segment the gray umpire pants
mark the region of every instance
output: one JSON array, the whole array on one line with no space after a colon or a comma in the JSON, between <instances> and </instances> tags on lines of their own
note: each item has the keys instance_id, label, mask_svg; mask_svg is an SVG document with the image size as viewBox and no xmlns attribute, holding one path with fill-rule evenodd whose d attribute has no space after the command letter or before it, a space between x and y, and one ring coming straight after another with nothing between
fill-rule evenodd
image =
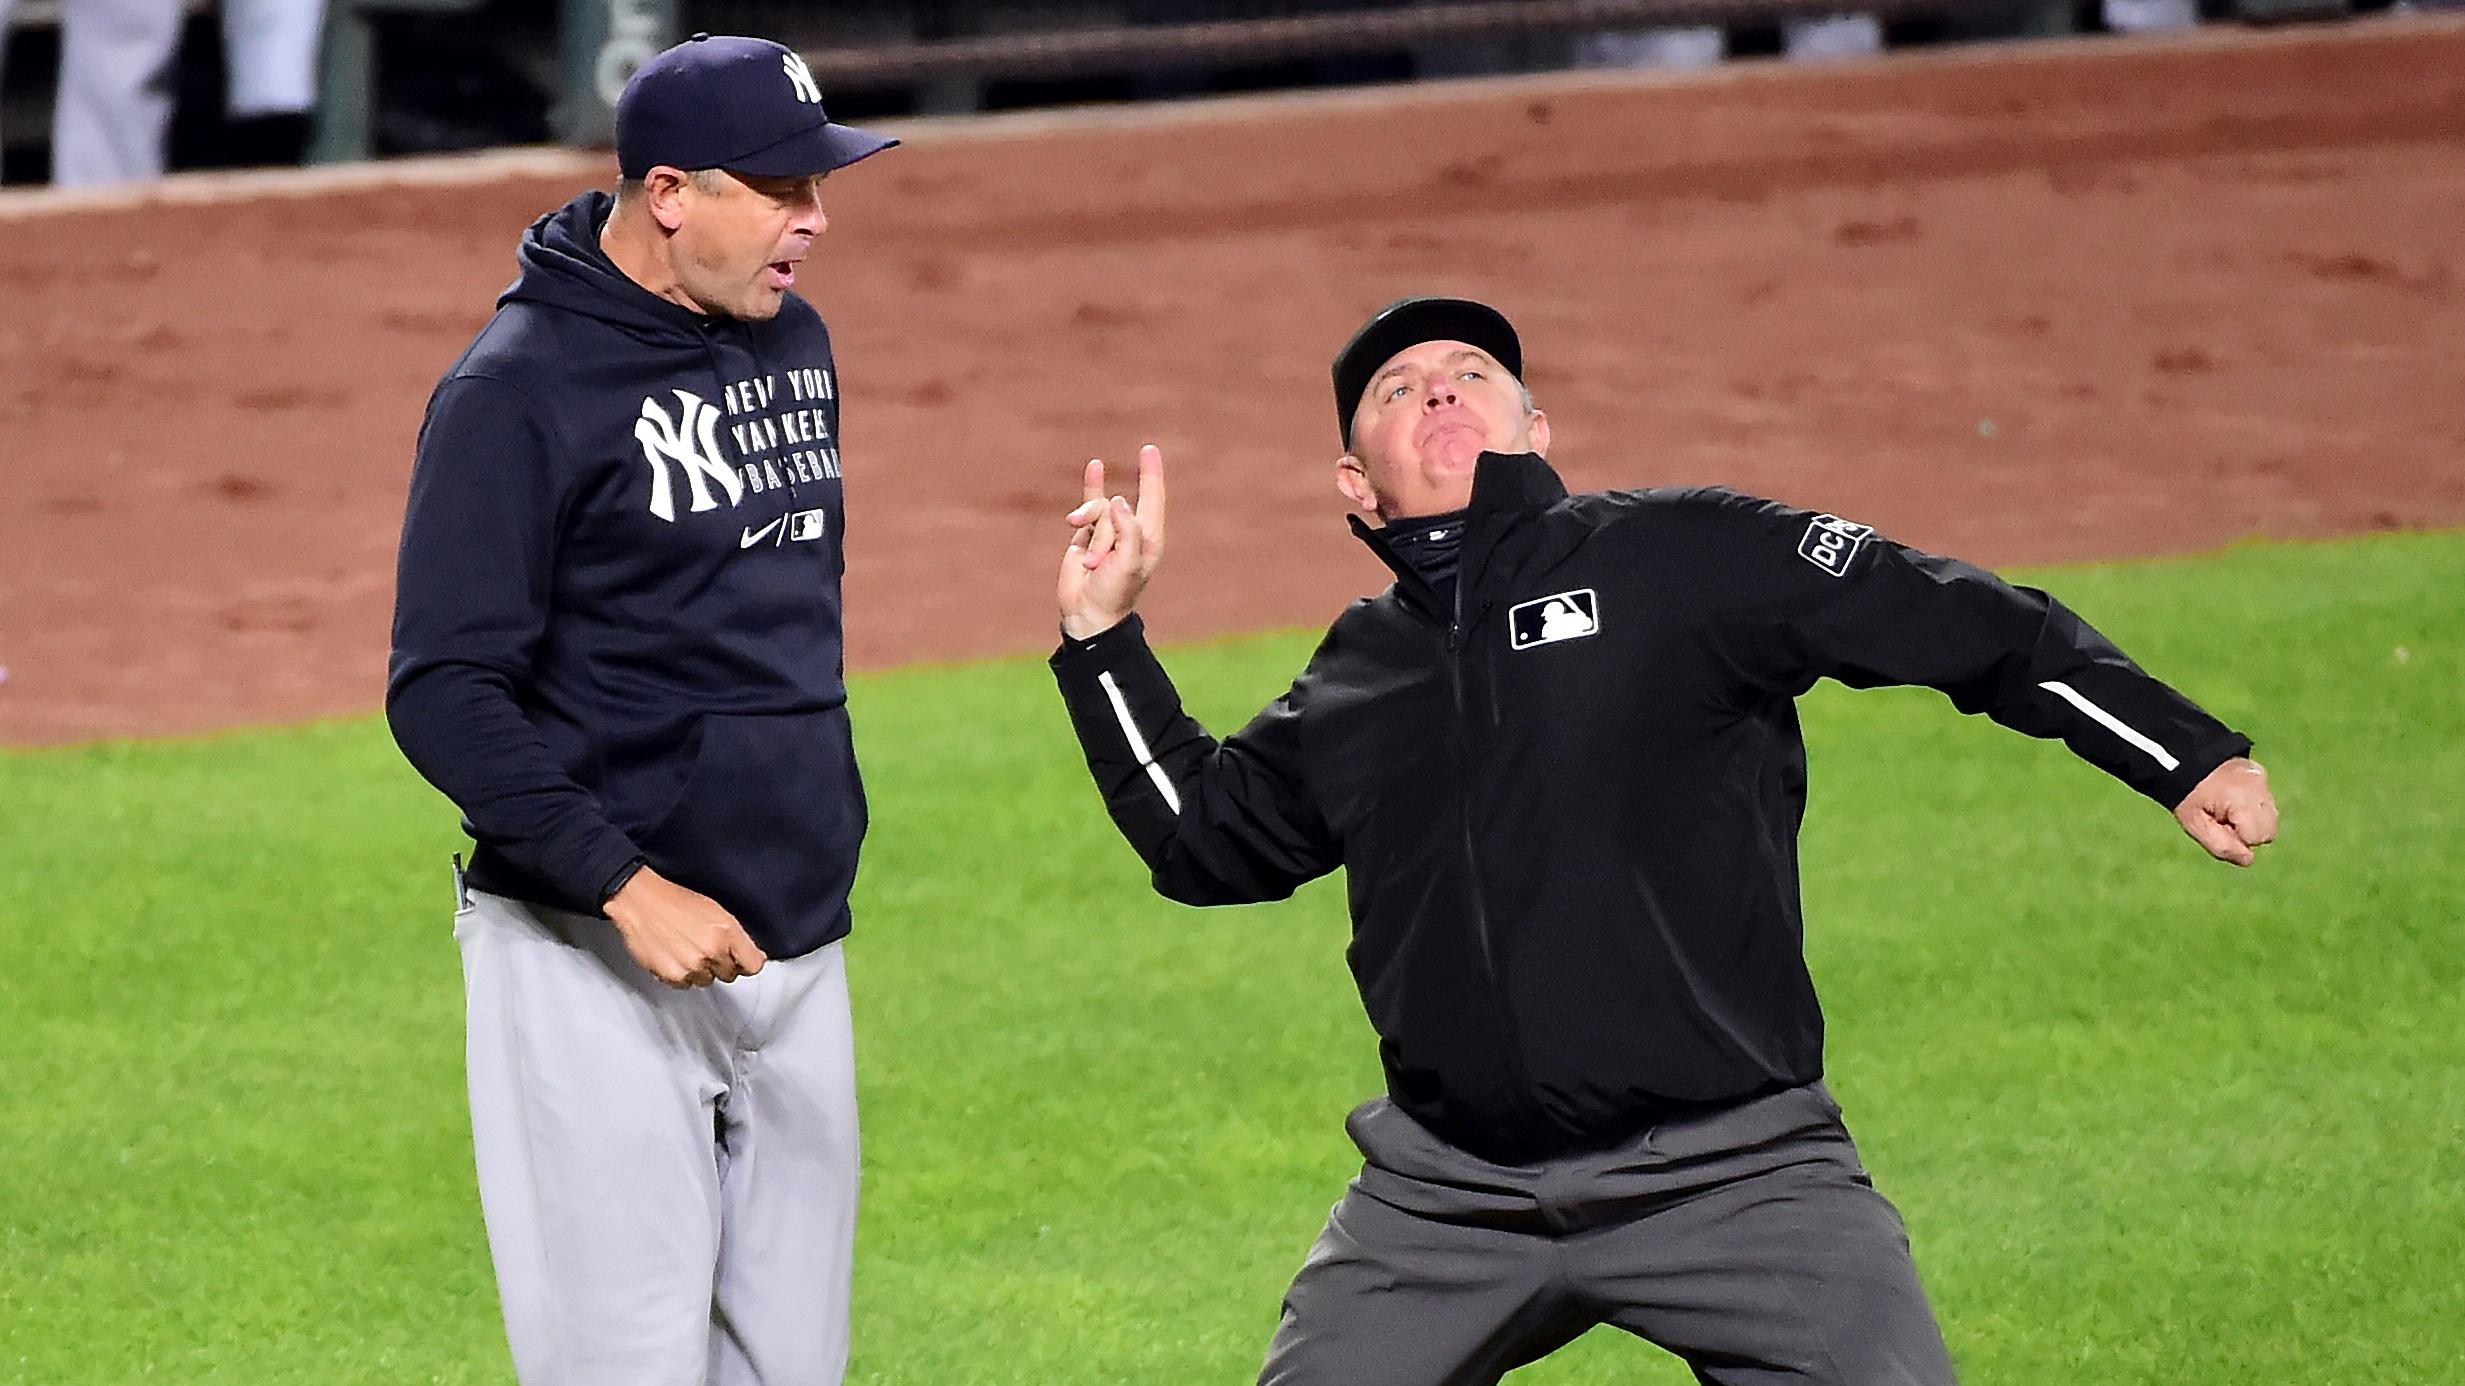
<instances>
[{"instance_id":1,"label":"gray umpire pants","mask_svg":"<svg viewBox=\"0 0 2465 1386\"><path fill-rule=\"evenodd\" d=\"M835 1386L844 1375L858 1180L858 1144L851 1021L841 945L835 944L726 985L671 990L633 961L610 922L468 891L455 920L468 991L468 1074L480 1194L514 1362L522 1386Z\"/></svg>"},{"instance_id":2,"label":"gray umpire pants","mask_svg":"<svg viewBox=\"0 0 2465 1386\"><path fill-rule=\"evenodd\" d=\"M1867 1178L1831 1095L1819 1084L1778 1093L1717 1114L1665 1124L1610 1150L1529 1166L1498 1166L1445 1143L1382 1097L1355 1110L1347 1127L1366 1159L1290 1288L1262 1376L1263 1386L1472 1386L1546 1355L1598 1324L1611 1324L1670 1350L1714 1386L1950 1386L1956 1376L1916 1273L1902 1219Z\"/></svg>"}]
</instances>

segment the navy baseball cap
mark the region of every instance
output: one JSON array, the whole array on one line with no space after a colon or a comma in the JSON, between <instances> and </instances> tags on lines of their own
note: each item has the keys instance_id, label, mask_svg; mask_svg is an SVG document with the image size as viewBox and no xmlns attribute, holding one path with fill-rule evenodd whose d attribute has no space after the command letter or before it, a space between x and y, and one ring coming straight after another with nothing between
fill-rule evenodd
<instances>
[{"instance_id":1,"label":"navy baseball cap","mask_svg":"<svg viewBox=\"0 0 2465 1386\"><path fill-rule=\"evenodd\" d=\"M1500 311L1472 300L1438 297L1410 297L1395 302L1374 315L1355 334L1333 361L1333 379L1340 434L1347 449L1352 445L1352 419L1373 376L1396 354L1427 341L1458 340L1483 350L1518 378L1522 375L1522 354L1519 337Z\"/></svg>"},{"instance_id":2,"label":"navy baseball cap","mask_svg":"<svg viewBox=\"0 0 2465 1386\"><path fill-rule=\"evenodd\" d=\"M828 121L817 84L803 59L788 47L765 39L697 34L647 61L630 79L616 106L616 145L621 175L638 180L659 164L686 170L717 169L757 176L800 176L830 172L900 143L896 139Z\"/></svg>"}]
</instances>

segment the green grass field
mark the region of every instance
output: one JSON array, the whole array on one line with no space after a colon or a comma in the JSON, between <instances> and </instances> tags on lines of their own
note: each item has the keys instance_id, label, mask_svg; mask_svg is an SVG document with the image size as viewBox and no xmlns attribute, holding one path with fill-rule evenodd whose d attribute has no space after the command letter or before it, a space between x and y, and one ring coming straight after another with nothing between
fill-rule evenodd
<instances>
[{"instance_id":1,"label":"green grass field","mask_svg":"<svg viewBox=\"0 0 2465 1386\"><path fill-rule=\"evenodd\" d=\"M1900 1202L1964 1373L1974 1383L2438 1383L2465 1378L2465 533L2299 546L2037 575L2153 668L2256 737L2286 810L2286 840L2246 874L2207 861L2158 810L2050 746L1954 714L1932 693L1819 691L1806 705L1816 794L1805 844L1810 943L1832 1023L1832 1077L1881 1185ZM196 741L1 755L0 1383L509 1383L469 1163L460 1085L459 968L446 917L453 819L372 720ZM1377 1084L1372 1045L1344 971L1341 890L1327 881L1290 904L1198 914L1153 898L1089 786L1038 660L864 678L856 711L876 812L853 944L868 1156L853 1381L943 1386L1250 1381L1286 1282L1354 1164L1339 1119ZM1170 660L1195 711L1227 730L1284 685L1311 639L1288 633L1180 651ZM1646 1345L1603 1330L1516 1383L1680 1383L1685 1371Z\"/></svg>"}]
</instances>

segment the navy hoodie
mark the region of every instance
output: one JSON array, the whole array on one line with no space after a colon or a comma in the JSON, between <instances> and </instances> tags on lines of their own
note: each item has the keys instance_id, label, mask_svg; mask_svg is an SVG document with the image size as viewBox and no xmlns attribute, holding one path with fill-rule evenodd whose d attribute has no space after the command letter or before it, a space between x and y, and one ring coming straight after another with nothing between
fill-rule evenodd
<instances>
[{"instance_id":1,"label":"navy hoodie","mask_svg":"<svg viewBox=\"0 0 2465 1386\"><path fill-rule=\"evenodd\" d=\"M767 323L703 317L635 285L598 248L612 199L594 191L532 225L519 247L520 277L433 395L420 436L400 554L387 709L395 739L417 769L460 808L476 845L469 880L476 889L594 914L637 861L720 902L771 957L796 957L844 936L866 810L845 709L840 593L844 563L836 375L827 331L815 310L793 294Z\"/></svg>"}]
</instances>

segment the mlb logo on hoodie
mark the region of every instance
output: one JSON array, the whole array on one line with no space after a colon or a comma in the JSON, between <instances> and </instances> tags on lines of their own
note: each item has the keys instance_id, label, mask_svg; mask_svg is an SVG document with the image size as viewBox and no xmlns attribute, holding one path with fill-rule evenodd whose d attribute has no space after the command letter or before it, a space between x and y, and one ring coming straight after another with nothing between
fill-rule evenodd
<instances>
[{"instance_id":1,"label":"mlb logo on hoodie","mask_svg":"<svg viewBox=\"0 0 2465 1386\"><path fill-rule=\"evenodd\" d=\"M1517 651L1597 634L1599 627L1597 596L1594 589L1576 589L1521 603L1510 609L1508 623L1511 648Z\"/></svg>"}]
</instances>

